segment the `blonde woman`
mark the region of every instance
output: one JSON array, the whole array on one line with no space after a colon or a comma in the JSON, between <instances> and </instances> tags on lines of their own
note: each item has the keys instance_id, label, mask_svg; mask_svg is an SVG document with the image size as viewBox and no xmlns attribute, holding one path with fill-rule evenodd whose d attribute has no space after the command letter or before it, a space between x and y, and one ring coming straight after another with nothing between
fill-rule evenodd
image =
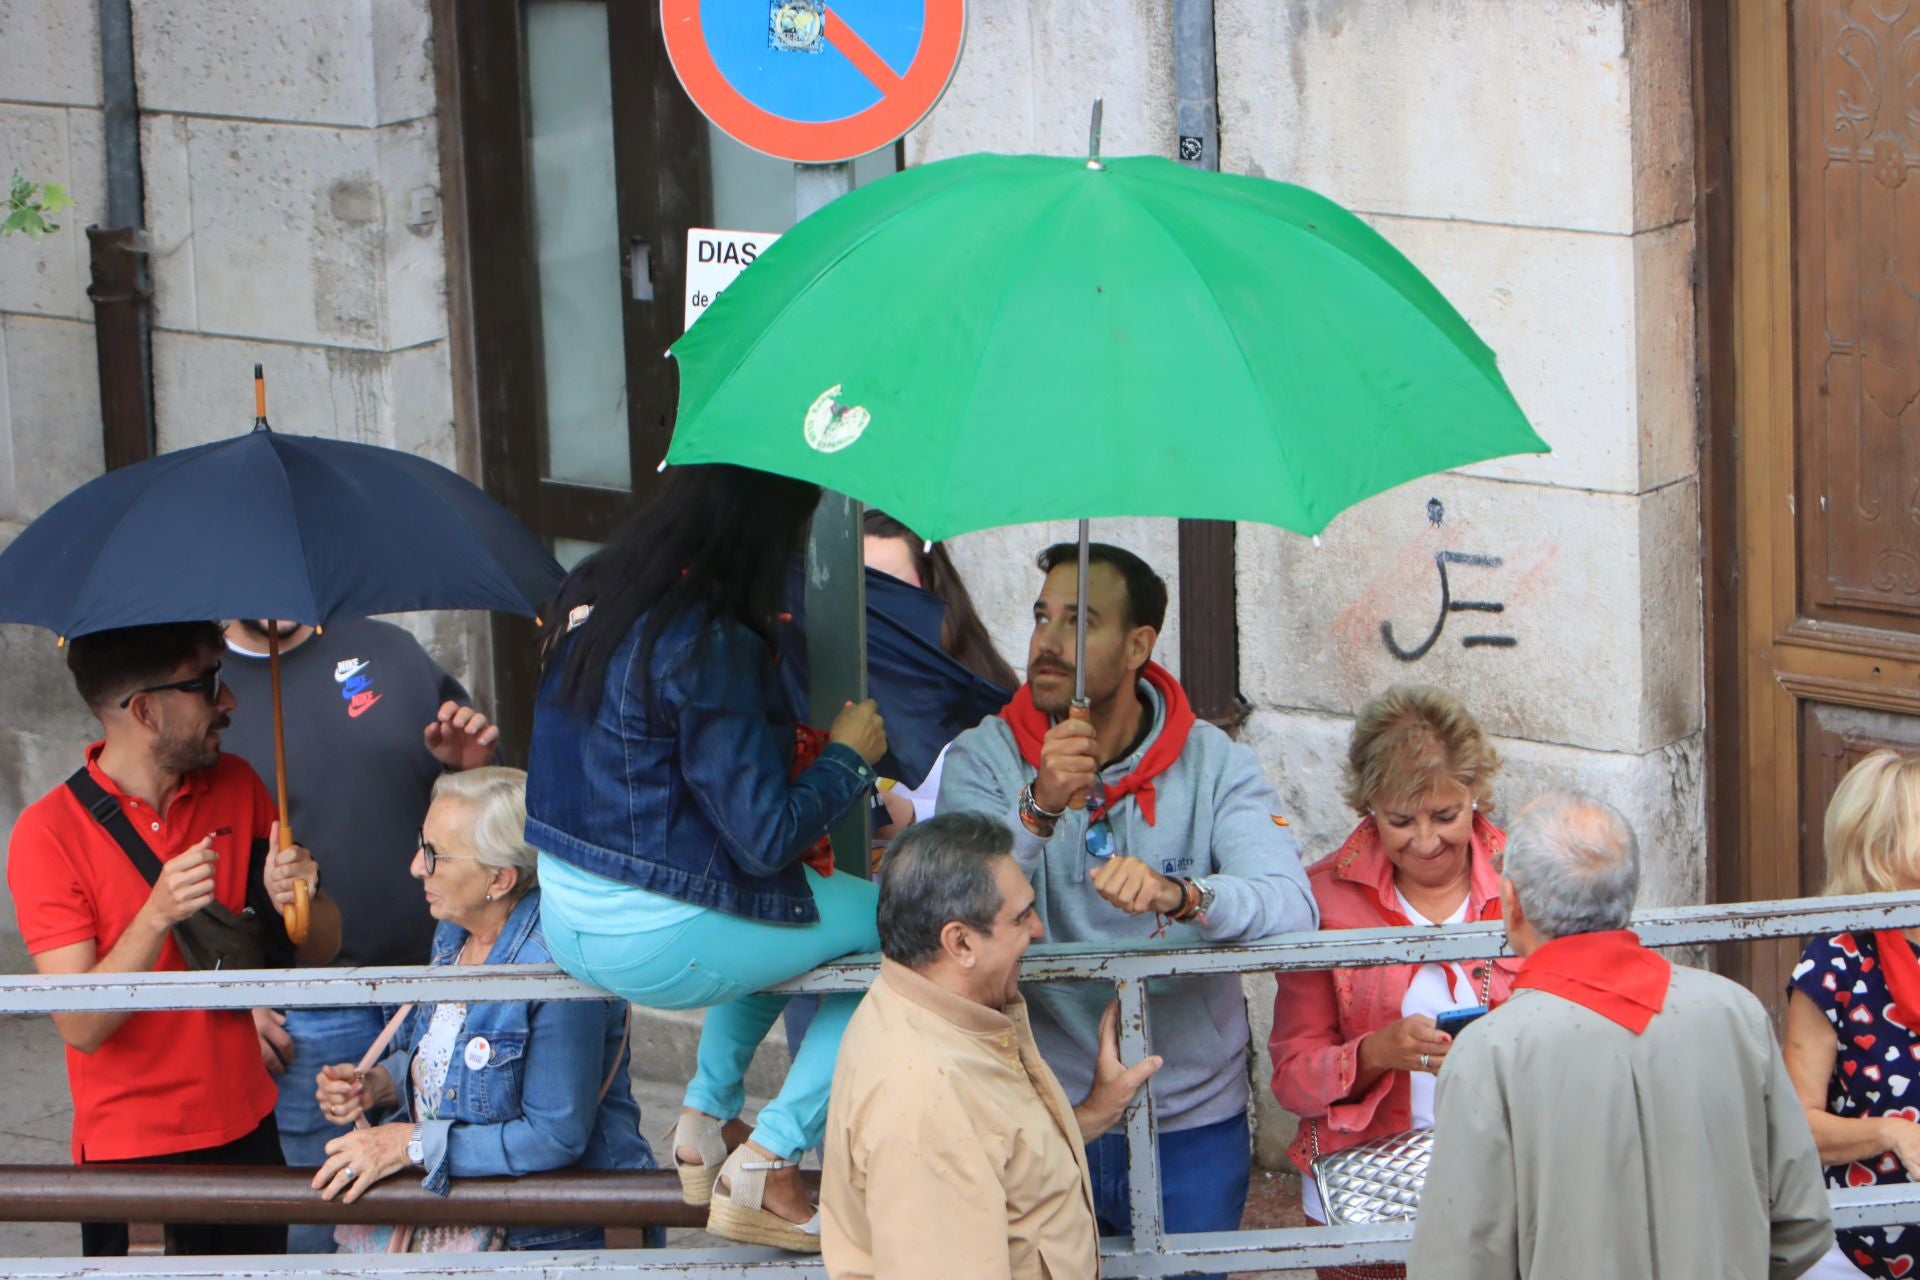
<instances>
[{"instance_id":1,"label":"blonde woman","mask_svg":"<svg viewBox=\"0 0 1920 1280\"><path fill-rule=\"evenodd\" d=\"M1350 742L1346 797L1360 821L1339 849L1310 868L1309 878L1325 929L1434 925L1500 918L1496 859L1506 837L1490 820L1499 756L1478 723L1454 696L1436 687L1407 685L1391 687L1360 710ZM1435 1014L1507 998L1517 961L1406 965L1279 974L1272 1038L1276 1098L1303 1121L1288 1155L1306 1173L1313 1157L1407 1129L1433 1126L1434 1083L1452 1039L1436 1027ZM1317 1223L1325 1217L1310 1176L1303 1185L1304 1211ZM1321 1276L1403 1275L1394 1267L1322 1270Z\"/></svg>"},{"instance_id":2,"label":"blonde woman","mask_svg":"<svg viewBox=\"0 0 1920 1280\"><path fill-rule=\"evenodd\" d=\"M1920 928L1834 935L1811 941L1791 974L1785 1042L1787 1069L1810 1123L1830 1188L1908 1182L1920 1168L1920 960L1914 952ZM1845 776L1830 801L1823 828L1829 894L1920 892L1920 758L1883 750L1868 755ZM1808 1274L1823 1280L1864 1275L1882 1280L1911 1275L1920 1259L1920 1226L1838 1232L1837 1250Z\"/></svg>"}]
</instances>

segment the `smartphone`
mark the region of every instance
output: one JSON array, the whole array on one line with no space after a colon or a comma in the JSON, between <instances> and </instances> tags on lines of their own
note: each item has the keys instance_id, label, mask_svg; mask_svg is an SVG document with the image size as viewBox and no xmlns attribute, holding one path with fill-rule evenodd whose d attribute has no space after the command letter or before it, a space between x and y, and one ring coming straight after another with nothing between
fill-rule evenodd
<instances>
[{"instance_id":1,"label":"smartphone","mask_svg":"<svg viewBox=\"0 0 1920 1280\"><path fill-rule=\"evenodd\" d=\"M1487 1006L1474 1006L1439 1013L1435 1017L1436 1026L1439 1031L1453 1037L1457 1036L1462 1029L1489 1012Z\"/></svg>"}]
</instances>

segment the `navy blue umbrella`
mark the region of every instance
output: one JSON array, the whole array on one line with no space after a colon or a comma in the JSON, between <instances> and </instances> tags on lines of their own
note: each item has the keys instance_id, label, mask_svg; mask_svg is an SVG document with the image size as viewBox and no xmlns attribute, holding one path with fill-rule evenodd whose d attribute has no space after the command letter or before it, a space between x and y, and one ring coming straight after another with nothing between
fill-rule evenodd
<instances>
[{"instance_id":1,"label":"navy blue umbrella","mask_svg":"<svg viewBox=\"0 0 1920 1280\"><path fill-rule=\"evenodd\" d=\"M255 429L244 436L162 455L100 476L69 494L26 528L0 556L0 621L39 624L63 638L135 625L242 617L282 619L320 626L332 618L436 608L483 609L532 615L560 582L563 571L541 543L493 499L451 470L394 449L273 432L266 423L264 383L257 364ZM281 845L290 844L277 629L268 630ZM306 895L303 881L287 911L288 932L297 944L306 938Z\"/></svg>"},{"instance_id":2,"label":"navy blue umbrella","mask_svg":"<svg viewBox=\"0 0 1920 1280\"><path fill-rule=\"evenodd\" d=\"M885 717L889 752L878 765L881 773L914 788L921 784L947 742L1004 706L1012 692L980 676L947 654L939 645L947 606L939 597L871 568L866 570L868 691ZM802 585L797 574L790 592L792 620L781 635L781 676L793 706L807 707L807 674Z\"/></svg>"},{"instance_id":3,"label":"navy blue umbrella","mask_svg":"<svg viewBox=\"0 0 1920 1280\"><path fill-rule=\"evenodd\" d=\"M199 619L261 616L318 625L332 619L420 609L484 609L532 616L559 583L563 572L540 541L486 493L441 465L393 449L275 432L261 424L244 436L174 452L107 473L75 490L27 527L0 556L0 621L33 623L66 637L126 626Z\"/></svg>"}]
</instances>

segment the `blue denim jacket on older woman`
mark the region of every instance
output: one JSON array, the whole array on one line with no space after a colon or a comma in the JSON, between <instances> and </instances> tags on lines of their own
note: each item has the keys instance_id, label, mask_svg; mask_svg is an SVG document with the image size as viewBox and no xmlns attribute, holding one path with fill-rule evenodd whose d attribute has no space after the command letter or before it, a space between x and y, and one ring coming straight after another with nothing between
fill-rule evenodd
<instances>
[{"instance_id":1,"label":"blue denim jacket on older woman","mask_svg":"<svg viewBox=\"0 0 1920 1280\"><path fill-rule=\"evenodd\" d=\"M383 1061L400 1103L383 1121L421 1121L428 1190L445 1195L453 1178L514 1175L570 1169L655 1169L652 1149L639 1131L640 1111L631 1091L625 1004L611 999L471 1003L457 1037L440 1095L420 1118L414 1115L410 1062L431 1018L434 1006L422 1003L411 1012L394 1040L402 1048ZM485 960L487 964L551 963L540 929L539 890L522 896ZM600 1227L541 1226L509 1228L506 1245L513 1249L599 1248L605 1241ZM468 934L450 921L436 929L431 964L453 964ZM610 1073L613 1082L596 1106Z\"/></svg>"},{"instance_id":2,"label":"blue denim jacket on older woman","mask_svg":"<svg viewBox=\"0 0 1920 1280\"><path fill-rule=\"evenodd\" d=\"M791 779L795 723L766 641L735 622L684 616L666 628L655 644L644 680L639 669L639 640L647 618L643 615L609 661L603 696L590 720L564 702L560 687L565 647L551 655L536 705L528 770L526 841L542 851L587 871L687 903L761 921L811 925L820 919L800 861L811 845L875 780L874 771L855 750L829 743L815 763Z\"/></svg>"}]
</instances>

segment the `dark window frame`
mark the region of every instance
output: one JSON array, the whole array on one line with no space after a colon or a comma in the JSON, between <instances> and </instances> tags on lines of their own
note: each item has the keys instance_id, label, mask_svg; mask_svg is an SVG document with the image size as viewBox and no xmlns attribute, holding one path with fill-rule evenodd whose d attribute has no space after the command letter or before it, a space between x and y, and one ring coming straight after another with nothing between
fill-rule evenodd
<instances>
[{"instance_id":1,"label":"dark window frame","mask_svg":"<svg viewBox=\"0 0 1920 1280\"><path fill-rule=\"evenodd\" d=\"M606 542L649 495L669 439L677 396L677 373L663 354L678 334L685 277L685 228L707 223L711 206L705 125L674 77L661 36L657 4L607 3L615 122L615 179L621 259L607 268L620 273L628 399L631 490L558 481L546 477L546 402L529 152L528 76L524 4L485 0L434 0L454 383L464 466L478 469L483 487L539 535ZM494 703L506 760L524 762L537 683L536 629L524 618L495 617L490 630ZM627 250L638 236L651 248L653 302L634 300Z\"/></svg>"}]
</instances>

